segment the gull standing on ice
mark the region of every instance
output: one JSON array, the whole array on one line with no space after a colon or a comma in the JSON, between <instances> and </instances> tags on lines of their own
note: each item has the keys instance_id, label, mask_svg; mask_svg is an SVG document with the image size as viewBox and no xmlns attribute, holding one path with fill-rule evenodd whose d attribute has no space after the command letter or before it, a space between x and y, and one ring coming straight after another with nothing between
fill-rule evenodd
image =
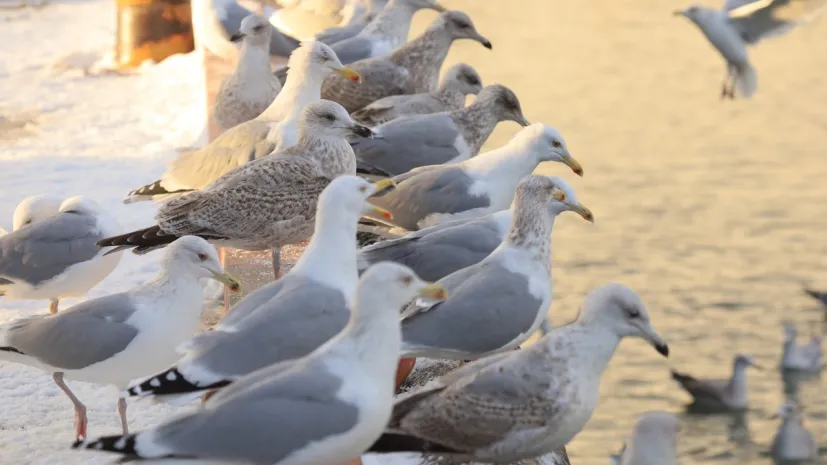
<instances>
[{"instance_id":1,"label":"gull standing on ice","mask_svg":"<svg viewBox=\"0 0 827 465\"><path fill-rule=\"evenodd\" d=\"M515 197L515 210L510 228L504 240L489 256L479 263L451 274L439 281L450 294L450 298L440 303L414 301L402 312L403 358L419 357L473 360L491 354L516 348L530 337L545 319L552 299L550 260L551 220L547 212L548 205L553 196L563 201L562 193L547 176L530 175L519 184Z\"/></svg>"},{"instance_id":2,"label":"gull standing on ice","mask_svg":"<svg viewBox=\"0 0 827 465\"><path fill-rule=\"evenodd\" d=\"M750 98L757 89L757 73L748 58L747 45L754 45L764 38L785 33L799 24L818 9L827 4L826 0L726 0L722 10L693 5L683 10L676 11L675 15L684 16L693 22L726 61L727 71L721 90L721 98L734 99L736 88L741 97Z\"/></svg>"},{"instance_id":3,"label":"gull standing on ice","mask_svg":"<svg viewBox=\"0 0 827 465\"><path fill-rule=\"evenodd\" d=\"M748 396L746 370L749 366L758 368L750 355L738 354L733 361L733 372L730 379L697 379L689 375L672 370L672 378L678 382L693 398L693 403L688 407L693 410L712 411L739 411L748 409Z\"/></svg>"},{"instance_id":4,"label":"gull standing on ice","mask_svg":"<svg viewBox=\"0 0 827 465\"><path fill-rule=\"evenodd\" d=\"M777 417L781 418L781 423L773 439L771 450L771 456L778 462L786 463L793 462L799 463L817 459L818 453L818 448L812 434L803 423L804 418L797 404L787 400L781 407Z\"/></svg>"},{"instance_id":5,"label":"gull standing on ice","mask_svg":"<svg viewBox=\"0 0 827 465\"><path fill-rule=\"evenodd\" d=\"M230 39L235 42L242 41L241 52L234 71L224 79L215 98L213 116L220 126L225 130L257 117L273 102L281 88L281 84L272 74L268 49L272 26L265 19L255 15L250 15L242 21L240 29Z\"/></svg>"},{"instance_id":6,"label":"gull standing on ice","mask_svg":"<svg viewBox=\"0 0 827 465\"><path fill-rule=\"evenodd\" d=\"M274 154L239 167L223 176L203 190L189 193L171 200L162 205L156 215L157 225L99 241L97 245L134 248L133 253L142 254L162 247L183 235L195 235L214 242L221 246L256 251L272 249L274 273L278 276L280 247L308 239L313 233L318 198L323 189L337 176L356 173L356 161L351 148L345 137L373 137L370 128L355 124L342 107L334 102L321 100L308 105L302 112L299 129L299 140L297 144Z\"/></svg>"},{"instance_id":7,"label":"gull standing on ice","mask_svg":"<svg viewBox=\"0 0 827 465\"><path fill-rule=\"evenodd\" d=\"M204 301L200 278L214 278L237 290L240 284L219 265L215 248L201 239L192 236L179 239L169 247L161 263L161 271L156 279L129 291L85 301L55 315L40 315L17 320L0 327L0 360L28 365L52 374L55 383L74 403L76 436L86 438L86 408L64 383L64 378L92 383L111 384L122 389L133 379L153 373L167 366L180 356L174 349L198 331ZM117 404L123 431L127 433L126 402L120 397Z\"/></svg>"},{"instance_id":8,"label":"gull standing on ice","mask_svg":"<svg viewBox=\"0 0 827 465\"><path fill-rule=\"evenodd\" d=\"M392 261L408 266L422 278L431 281L437 281L452 273L480 262L493 252L504 240L512 222L514 210L509 208L474 220L458 220L426 228L397 239L386 240L363 248L357 255L357 262L360 272L371 265L383 261ZM550 177L555 186L565 194L565 200L560 201L553 199L548 203L547 212L553 224L556 216L565 211L571 211L580 215L587 221L593 222L594 218L591 211L579 202L573 189L564 179L557 177Z\"/></svg>"},{"instance_id":9,"label":"gull standing on ice","mask_svg":"<svg viewBox=\"0 0 827 465\"><path fill-rule=\"evenodd\" d=\"M677 418L673 414L661 411L645 412L640 415L627 442L619 455L612 460L614 465L675 465L677 461L677 440L680 427Z\"/></svg>"},{"instance_id":10,"label":"gull standing on ice","mask_svg":"<svg viewBox=\"0 0 827 465\"><path fill-rule=\"evenodd\" d=\"M121 231L117 221L92 200L77 195L62 202L56 214L41 219L43 210L50 211L53 202L42 197L21 204L24 208L15 211L15 225L31 220L36 222L27 224L0 238L0 294L10 299L50 299L50 313L57 313L59 298L83 295L105 278L114 270L120 260L120 255L106 255L105 251L96 246L96 242ZM25 215L28 208L30 215Z\"/></svg>"},{"instance_id":11,"label":"gull standing on ice","mask_svg":"<svg viewBox=\"0 0 827 465\"><path fill-rule=\"evenodd\" d=\"M790 321L783 321L784 332L783 355L782 354L781 369L788 370L810 372L818 372L822 369L823 357L821 346L822 337L818 335L814 335L809 343L800 345L796 344L797 329L794 323Z\"/></svg>"},{"instance_id":12,"label":"gull standing on ice","mask_svg":"<svg viewBox=\"0 0 827 465\"><path fill-rule=\"evenodd\" d=\"M289 79L270 106L258 117L227 130L205 147L184 153L172 162L159 180L130 192L124 203L160 199L204 188L231 170L248 162L282 150L296 144L298 137L298 121L302 110L308 105L319 100L322 80L333 71L353 79L359 79L359 74L341 64L335 54L328 46L315 42L307 42L295 50L290 59L292 70Z\"/></svg>"},{"instance_id":13,"label":"gull standing on ice","mask_svg":"<svg viewBox=\"0 0 827 465\"><path fill-rule=\"evenodd\" d=\"M492 44L477 32L470 18L464 13L457 11L448 11L439 16L422 35L404 45L390 55L363 60L353 63L352 67L362 75L364 81L359 85L332 76L326 79L322 87L322 98L339 102L350 112L354 112L382 98L393 95L431 92L437 89L440 70L453 42L460 39L469 39L477 41L490 49Z\"/></svg>"},{"instance_id":14,"label":"gull standing on ice","mask_svg":"<svg viewBox=\"0 0 827 465\"><path fill-rule=\"evenodd\" d=\"M435 91L409 95L396 95L383 98L351 114L352 118L356 121L371 127L391 121L402 116L423 115L444 112L451 112L464 108L467 95L477 95L482 89L482 82L481 78L475 69L469 65L460 63L449 68L441 80L439 88Z\"/></svg>"},{"instance_id":15,"label":"gull standing on ice","mask_svg":"<svg viewBox=\"0 0 827 465\"><path fill-rule=\"evenodd\" d=\"M635 291L619 284L609 283L587 295L584 305L575 321L554 329L534 344L519 351L494 355L464 366L422 389L400 397L395 406L388 432L371 448L370 452L396 452L455 453L459 458L491 463L503 463L540 456L562 448L580 432L591 416L598 402L600 378L623 337L635 337L647 340L662 356L668 356L668 346L651 325L647 310ZM472 333L480 331L469 328L463 331Z\"/></svg>"},{"instance_id":16,"label":"gull standing on ice","mask_svg":"<svg viewBox=\"0 0 827 465\"><path fill-rule=\"evenodd\" d=\"M341 176L333 181L320 195L314 234L304 253L286 276L257 290L246 297L211 331L198 335L184 347L185 357L161 373L135 384L125 392L129 396L161 396L190 398L190 393L222 387L254 371L279 362L305 356L341 331L349 319L349 305L357 285L355 233L359 216L373 206L365 202L375 191L391 184L389 180L380 181L375 185L355 176Z\"/></svg>"},{"instance_id":17,"label":"gull standing on ice","mask_svg":"<svg viewBox=\"0 0 827 465\"><path fill-rule=\"evenodd\" d=\"M521 130L505 146L452 165L441 165L437 163L403 174L394 178L398 185L394 190L373 200L375 204L391 212L394 220L389 221L382 218L374 218L396 227L411 231L454 220L475 218L506 209L511 205L517 185L541 163L547 161L564 163L576 173L582 175L582 167L570 154L562 135L554 128L538 123ZM388 158L415 154L398 151L387 151ZM357 157L365 152L359 149L364 145L361 141L353 144ZM406 171L396 163L391 171ZM382 135L383 125L374 130ZM403 118L387 124L402 123ZM384 169L389 169L390 165L382 164ZM432 145L422 151L433 150Z\"/></svg>"},{"instance_id":18,"label":"gull standing on ice","mask_svg":"<svg viewBox=\"0 0 827 465\"><path fill-rule=\"evenodd\" d=\"M444 298L444 291L438 285L426 284L400 264L382 263L369 270L361 280L352 303L353 311L345 329L334 338L306 357L299 360L266 367L242 379L210 399L203 409L134 435L105 437L95 441L77 443L76 447L108 451L143 458L176 458L276 465L345 463L361 455L382 433L391 415L395 389L394 381L400 345L398 308L418 294L430 298Z\"/></svg>"}]
</instances>

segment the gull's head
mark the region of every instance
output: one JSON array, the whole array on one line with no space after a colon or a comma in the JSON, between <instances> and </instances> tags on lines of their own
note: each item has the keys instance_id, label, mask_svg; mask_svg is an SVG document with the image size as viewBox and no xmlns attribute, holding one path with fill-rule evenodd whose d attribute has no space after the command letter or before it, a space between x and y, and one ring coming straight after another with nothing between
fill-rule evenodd
<instances>
[{"instance_id":1,"label":"gull's head","mask_svg":"<svg viewBox=\"0 0 827 465\"><path fill-rule=\"evenodd\" d=\"M463 63L459 63L449 68L444 75L442 82L442 88L450 87L459 90L463 95L478 94L482 89L482 82L481 78L475 69L470 65Z\"/></svg>"},{"instance_id":2,"label":"gull's head","mask_svg":"<svg viewBox=\"0 0 827 465\"><path fill-rule=\"evenodd\" d=\"M674 414L662 411L646 412L640 415L634 427L634 434L640 436L650 436L663 437L663 435L672 438L676 438L680 428L678 420Z\"/></svg>"},{"instance_id":3,"label":"gull's head","mask_svg":"<svg viewBox=\"0 0 827 465\"><path fill-rule=\"evenodd\" d=\"M344 108L337 103L326 100L319 100L306 106L302 111L299 118L299 128L302 133L318 138L345 138L351 136L362 138L372 138L377 136L370 128L355 123Z\"/></svg>"},{"instance_id":4,"label":"gull's head","mask_svg":"<svg viewBox=\"0 0 827 465\"><path fill-rule=\"evenodd\" d=\"M656 332L651 323L647 309L636 292L626 286L615 283L610 283L600 287L588 294L580 314L579 319L592 323L599 324L616 334L619 338L628 337L636 337L645 340L657 350L663 357L668 357L669 349L663 338Z\"/></svg>"},{"instance_id":5,"label":"gull's head","mask_svg":"<svg viewBox=\"0 0 827 465\"><path fill-rule=\"evenodd\" d=\"M572 157L569 151L566 143L561 133L555 128L540 123L536 123L523 129L515 136L514 140L519 144L523 145L538 157L538 162L550 161L562 163L569 167L576 174L583 177L583 169L579 162Z\"/></svg>"},{"instance_id":6,"label":"gull's head","mask_svg":"<svg viewBox=\"0 0 827 465\"><path fill-rule=\"evenodd\" d=\"M437 283L430 283L422 280L409 268L403 265L392 262L380 262L367 269L360 279L357 289L357 301L362 302L380 302L384 305L372 305L374 311L393 311L397 316L402 306L418 297L426 298L430 301L444 301L448 296L443 286ZM365 307L358 307L360 312L364 311Z\"/></svg>"},{"instance_id":7,"label":"gull's head","mask_svg":"<svg viewBox=\"0 0 827 465\"><path fill-rule=\"evenodd\" d=\"M333 180L322 192L319 198L319 215L337 215L355 223L363 214L377 214L388 219L392 219L392 215L387 211L368 203L368 199L375 193L383 190L396 184L390 178L371 183L364 179L357 176L347 175L342 175Z\"/></svg>"},{"instance_id":8,"label":"gull's head","mask_svg":"<svg viewBox=\"0 0 827 465\"><path fill-rule=\"evenodd\" d=\"M739 353L734 358L733 364L736 370L740 369L744 369L751 366L752 367L760 369L760 366L755 363L754 359L751 355L747 354Z\"/></svg>"},{"instance_id":9,"label":"gull's head","mask_svg":"<svg viewBox=\"0 0 827 465\"><path fill-rule=\"evenodd\" d=\"M297 49L293 51L288 62L289 69L302 69L305 73L309 73L323 78L334 72L353 82L361 82L361 75L356 71L351 68L344 66L334 51L327 45L321 42L315 41L305 41Z\"/></svg>"},{"instance_id":10,"label":"gull's head","mask_svg":"<svg viewBox=\"0 0 827 465\"><path fill-rule=\"evenodd\" d=\"M780 418L785 423L796 420L798 421L802 421L801 415L802 415L801 409L798 404L793 401L787 398L782 404L776 414L771 417L774 418Z\"/></svg>"},{"instance_id":11,"label":"gull's head","mask_svg":"<svg viewBox=\"0 0 827 465\"><path fill-rule=\"evenodd\" d=\"M497 116L499 121L513 121L525 127L529 126L530 124L523 114L520 102L515 93L507 87L499 84L493 84L483 88L479 93L474 105L483 105L489 107Z\"/></svg>"},{"instance_id":12,"label":"gull's head","mask_svg":"<svg viewBox=\"0 0 827 465\"><path fill-rule=\"evenodd\" d=\"M797 333L797 329L795 324L789 320L782 321L782 325L784 332L785 337L784 342L788 342L795 341Z\"/></svg>"},{"instance_id":13,"label":"gull's head","mask_svg":"<svg viewBox=\"0 0 827 465\"><path fill-rule=\"evenodd\" d=\"M469 16L461 11L451 10L441 14L439 18L432 24L430 28L435 28L444 29L449 32L454 40L463 39L470 39L478 42L488 49L492 48L491 42L479 34Z\"/></svg>"},{"instance_id":14,"label":"gull's head","mask_svg":"<svg viewBox=\"0 0 827 465\"><path fill-rule=\"evenodd\" d=\"M673 15L677 16L681 16L689 19L696 23L700 19L710 11L710 9L702 7L695 5L690 5L682 10L674 10Z\"/></svg>"},{"instance_id":15,"label":"gull's head","mask_svg":"<svg viewBox=\"0 0 827 465\"><path fill-rule=\"evenodd\" d=\"M99 204L90 198L83 196L75 196L66 199L61 204L59 208L59 212L64 213L73 213L88 216L97 216L105 212L104 211Z\"/></svg>"},{"instance_id":16,"label":"gull's head","mask_svg":"<svg viewBox=\"0 0 827 465\"><path fill-rule=\"evenodd\" d=\"M448 11L435 0L401 0L401 2L411 7L415 10L428 9L434 10L439 12L443 12Z\"/></svg>"},{"instance_id":17,"label":"gull's head","mask_svg":"<svg viewBox=\"0 0 827 465\"><path fill-rule=\"evenodd\" d=\"M563 212L568 211L576 213L586 220L593 223L594 219L592 212L584 205L580 203L572 186L561 177L553 176L548 176L559 190L561 190L565 197L562 201L554 198L548 203L548 210L550 215L557 215Z\"/></svg>"},{"instance_id":18,"label":"gull's head","mask_svg":"<svg viewBox=\"0 0 827 465\"><path fill-rule=\"evenodd\" d=\"M562 201L566 200L565 194L556 185L550 177L542 175L530 174L522 179L518 185L515 192L514 203L517 208L524 208L535 205L540 206L546 206L551 200Z\"/></svg>"},{"instance_id":19,"label":"gull's head","mask_svg":"<svg viewBox=\"0 0 827 465\"><path fill-rule=\"evenodd\" d=\"M56 214L59 211L62 201L58 198L43 194L23 198L16 208L13 215L13 230L16 230L24 226L41 221Z\"/></svg>"},{"instance_id":20,"label":"gull's head","mask_svg":"<svg viewBox=\"0 0 827 465\"><path fill-rule=\"evenodd\" d=\"M230 41L237 42L244 41L244 42L257 45L269 45L273 28L266 19L254 14L251 14L243 19L237 32L230 37Z\"/></svg>"},{"instance_id":21,"label":"gull's head","mask_svg":"<svg viewBox=\"0 0 827 465\"><path fill-rule=\"evenodd\" d=\"M237 279L225 271L220 262L215 248L203 239L195 236L182 236L167 247L164 262L169 266L175 266L176 271L183 271L197 278L212 278L226 285L231 291L236 292L240 290L240 284Z\"/></svg>"}]
</instances>

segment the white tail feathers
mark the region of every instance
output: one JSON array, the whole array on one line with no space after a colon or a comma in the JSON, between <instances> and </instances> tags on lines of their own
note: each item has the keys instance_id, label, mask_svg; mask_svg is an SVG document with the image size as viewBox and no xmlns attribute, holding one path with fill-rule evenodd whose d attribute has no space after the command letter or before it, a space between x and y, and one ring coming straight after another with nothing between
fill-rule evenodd
<instances>
[{"instance_id":1,"label":"white tail feathers","mask_svg":"<svg viewBox=\"0 0 827 465\"><path fill-rule=\"evenodd\" d=\"M738 67L735 81L738 92L743 98L749 98L757 91L757 74L755 69L749 63Z\"/></svg>"}]
</instances>

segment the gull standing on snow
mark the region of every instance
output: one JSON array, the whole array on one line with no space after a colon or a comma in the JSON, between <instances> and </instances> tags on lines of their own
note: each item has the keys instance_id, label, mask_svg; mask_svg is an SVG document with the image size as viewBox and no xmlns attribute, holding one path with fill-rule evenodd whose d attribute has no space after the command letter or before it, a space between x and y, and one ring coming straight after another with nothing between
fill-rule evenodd
<instances>
[{"instance_id":1,"label":"gull standing on snow","mask_svg":"<svg viewBox=\"0 0 827 465\"><path fill-rule=\"evenodd\" d=\"M444 112L451 112L464 108L467 95L477 95L482 89L482 82L481 78L475 69L469 65L460 63L449 68L441 80L439 88L435 91L409 95L396 95L383 98L351 114L356 121L371 127L391 121L402 116L423 115Z\"/></svg>"},{"instance_id":2,"label":"gull standing on snow","mask_svg":"<svg viewBox=\"0 0 827 465\"><path fill-rule=\"evenodd\" d=\"M754 45L764 38L784 33L800 23L819 8L827 4L826 0L726 0L722 10L693 5L674 13L685 17L694 23L726 61L727 71L722 87L721 98L734 99L736 88L741 97L750 98L757 89L757 73L748 58L747 45Z\"/></svg>"},{"instance_id":3,"label":"gull standing on snow","mask_svg":"<svg viewBox=\"0 0 827 465\"><path fill-rule=\"evenodd\" d=\"M248 162L282 150L296 144L298 136L298 120L302 110L308 105L319 100L321 84L324 77L333 72L339 73L352 79L359 79L359 74L341 64L335 54L327 45L309 41L294 51L290 58L292 71L286 84L269 107L258 117L227 130L205 147L186 152L173 161L159 180L130 192L124 203L166 198L171 195L177 195L204 188L231 170Z\"/></svg>"},{"instance_id":4,"label":"gull standing on snow","mask_svg":"<svg viewBox=\"0 0 827 465\"><path fill-rule=\"evenodd\" d=\"M424 33L387 56L371 58L353 63L352 67L362 75L364 81L359 85L332 76L326 79L322 87L322 98L339 102L350 112L354 112L382 98L393 95L431 92L437 89L440 70L453 42L460 39L469 39L477 41L490 49L492 44L477 32L470 18L464 13L457 11L448 11L440 15L428 28Z\"/></svg>"},{"instance_id":5,"label":"gull standing on snow","mask_svg":"<svg viewBox=\"0 0 827 465\"><path fill-rule=\"evenodd\" d=\"M99 241L100 246L118 246L122 248L134 248L133 253L142 254L162 247L183 235L195 235L214 242L221 246L256 251L272 249L274 273L278 276L280 247L308 239L313 233L317 201L321 192L337 176L356 173L356 161L351 148L345 137L373 137L370 128L355 124L342 107L334 102L320 100L309 105L303 110L300 122L298 143L272 155L241 166L223 176L203 190L192 192L170 200L161 206L156 215L157 225Z\"/></svg>"},{"instance_id":6,"label":"gull standing on snow","mask_svg":"<svg viewBox=\"0 0 827 465\"><path fill-rule=\"evenodd\" d=\"M680 428L677 418L673 414L661 411L645 412L639 416L631 434L619 455L612 460L614 465L675 465L677 461L677 438Z\"/></svg>"},{"instance_id":7,"label":"gull standing on snow","mask_svg":"<svg viewBox=\"0 0 827 465\"><path fill-rule=\"evenodd\" d=\"M108 437L75 445L90 449L103 450L143 458L175 458L261 464L325 464L346 463L362 454L382 433L391 415L395 389L394 381L400 345L398 308L417 295L438 299L444 297L444 291L437 285L428 285L403 266L384 262L370 269L361 280L352 303L353 311L345 329L334 338L303 359L270 366L245 377L210 399L203 409L134 435Z\"/></svg>"},{"instance_id":8,"label":"gull standing on snow","mask_svg":"<svg viewBox=\"0 0 827 465\"><path fill-rule=\"evenodd\" d=\"M410 231L454 220L475 218L506 209L511 205L517 185L542 162L551 161L564 163L576 173L582 175L582 167L570 154L562 135L554 128L537 123L521 130L504 146L453 165L441 165L437 163L404 174L394 178L398 185L394 190L373 200L375 204L391 212L394 220L376 219ZM400 151L389 152L388 158L414 154ZM361 141L353 144L358 159L363 145ZM394 164L392 171L398 171L400 164ZM403 118L387 124L402 123ZM383 125L374 130L381 134ZM422 151L434 150L432 145ZM385 170L391 166L384 165Z\"/></svg>"},{"instance_id":9,"label":"gull standing on snow","mask_svg":"<svg viewBox=\"0 0 827 465\"><path fill-rule=\"evenodd\" d=\"M314 234L304 253L286 276L257 290L246 297L211 331L198 335L184 347L185 356L173 366L160 373L133 385L125 394L131 396L161 396L190 398L190 394L224 386L254 371L281 361L302 357L310 353L342 330L349 319L349 305L357 285L355 232L359 216L367 210L375 208L365 202L375 191L391 184L389 180L379 181L376 186L356 176L341 176L333 181L320 195Z\"/></svg>"},{"instance_id":10,"label":"gull standing on snow","mask_svg":"<svg viewBox=\"0 0 827 465\"><path fill-rule=\"evenodd\" d=\"M117 221L92 200L78 195L62 202L57 213L40 220L43 210L50 210L53 202L42 197L21 204L25 208L16 210L14 223L17 225L30 219L37 222L27 224L0 238L0 294L10 299L50 299L50 313L57 313L59 298L83 295L105 278L114 270L120 259L120 255L106 255L105 251L96 246L96 242L121 231Z\"/></svg>"},{"instance_id":11,"label":"gull standing on snow","mask_svg":"<svg viewBox=\"0 0 827 465\"><path fill-rule=\"evenodd\" d=\"M234 71L224 79L215 98L213 115L216 121L225 130L257 117L273 102L281 87L281 83L272 75L269 54L267 49L272 27L266 20L256 15L250 15L242 21L240 29L230 39L235 42L242 41L241 52Z\"/></svg>"},{"instance_id":12,"label":"gull standing on snow","mask_svg":"<svg viewBox=\"0 0 827 465\"><path fill-rule=\"evenodd\" d=\"M483 261L449 275L439 281L450 294L450 298L438 304L417 301L410 304L402 314L403 358L419 357L473 360L491 354L516 348L530 337L545 319L552 299L550 260L551 219L547 212L549 202L555 195L559 201L564 197L549 177L538 175L529 175L518 186L514 201L515 209L511 226L503 242Z\"/></svg>"},{"instance_id":13,"label":"gull standing on snow","mask_svg":"<svg viewBox=\"0 0 827 465\"><path fill-rule=\"evenodd\" d=\"M388 431L369 451L374 452L396 452L455 453L459 458L490 463L503 463L540 456L562 448L580 432L591 416L598 402L600 378L623 337L635 337L647 340L662 356L668 356L668 346L651 325L647 310L635 292L619 284L609 283L590 293L575 321L552 330L536 343L519 351L495 355L464 366L422 389L401 397L396 403ZM463 332L481 333L472 327Z\"/></svg>"},{"instance_id":14,"label":"gull standing on snow","mask_svg":"<svg viewBox=\"0 0 827 465\"><path fill-rule=\"evenodd\" d=\"M811 433L803 423L804 418L797 404L787 400L781 407L777 416L781 418L782 422L774 436L771 448L771 455L775 461L785 463L794 462L798 463L817 459L818 453L818 447Z\"/></svg>"},{"instance_id":15,"label":"gull standing on snow","mask_svg":"<svg viewBox=\"0 0 827 465\"><path fill-rule=\"evenodd\" d=\"M750 355L738 354L733 361L733 372L730 379L697 379L689 375L672 370L672 378L678 382L693 398L693 403L688 407L693 410L710 411L739 411L748 409L748 398L746 370L749 366L758 368Z\"/></svg>"},{"instance_id":16,"label":"gull standing on snow","mask_svg":"<svg viewBox=\"0 0 827 465\"><path fill-rule=\"evenodd\" d=\"M810 372L818 372L822 369L823 357L821 346L822 336L814 335L809 343L800 345L796 344L797 329L794 323L790 321L783 321L784 335L783 352L781 366L782 370L788 370Z\"/></svg>"},{"instance_id":17,"label":"gull standing on snow","mask_svg":"<svg viewBox=\"0 0 827 465\"><path fill-rule=\"evenodd\" d=\"M431 281L437 281L452 273L480 262L493 252L504 240L512 222L514 210L509 208L474 220L458 220L426 228L397 239L386 240L363 248L357 255L357 262L360 272L373 264L383 261L392 261L408 266L422 278ZM547 212L553 224L556 216L565 211L572 211L582 216L586 220L593 223L594 219L591 211L579 202L573 189L564 179L557 177L550 177L555 186L565 194L565 200L560 201L553 199L548 203Z\"/></svg>"},{"instance_id":18,"label":"gull standing on snow","mask_svg":"<svg viewBox=\"0 0 827 465\"><path fill-rule=\"evenodd\" d=\"M494 84L484 88L473 103L467 107L449 112L402 117L373 128L382 137L374 143L365 143L358 141L352 144L357 157L363 164L393 175L400 175L416 168L425 166L457 163L475 157L498 123L504 121L514 121L526 128L530 124L523 115L520 103L515 94L505 86Z\"/></svg>"},{"instance_id":19,"label":"gull standing on snow","mask_svg":"<svg viewBox=\"0 0 827 465\"><path fill-rule=\"evenodd\" d=\"M65 384L64 378L92 383L111 384L122 389L133 379L153 373L167 366L180 356L174 349L198 331L204 301L200 278L214 278L237 290L240 284L219 265L215 249L203 240L195 237L183 237L169 247L161 263L161 271L156 279L132 290L86 301L55 315L40 315L16 320L0 328L0 360L28 365L52 374L55 383L74 403L76 436L86 438L86 408ZM118 405L123 431L127 433L126 404L124 398L119 398Z\"/></svg>"}]
</instances>

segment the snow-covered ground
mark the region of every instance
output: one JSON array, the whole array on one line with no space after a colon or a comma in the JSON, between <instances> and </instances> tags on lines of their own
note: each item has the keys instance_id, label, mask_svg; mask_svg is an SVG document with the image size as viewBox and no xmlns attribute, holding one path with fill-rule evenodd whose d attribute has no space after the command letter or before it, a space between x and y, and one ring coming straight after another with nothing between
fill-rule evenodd
<instances>
[{"instance_id":1,"label":"snow-covered ground","mask_svg":"<svg viewBox=\"0 0 827 465\"><path fill-rule=\"evenodd\" d=\"M155 179L179 146L195 145L202 137L205 93L200 58L196 53L176 56L132 75L84 75L83 69L112 49L115 29L115 3L110 0L61 0L39 9L0 10L0 71L0 226L10 230L13 210L22 198L42 192L66 197L80 194L90 196L115 215L125 230L150 224L155 207L146 203L123 205L120 201L130 189ZM87 464L111 462L114 457L68 450L73 438L73 410L69 399L51 382L51 377L35 370L0 362L0 464ZM90 437L120 432L115 389L70 381L69 386L88 407ZM115 272L88 294L92 297L123 291L154 276L161 253L141 257L126 253ZM130 428L137 430L156 423L180 410L133 401L129 406ZM47 301L9 301L0 296L0 323L47 309ZM61 301L61 308L80 302L80 298Z\"/></svg>"}]
</instances>

